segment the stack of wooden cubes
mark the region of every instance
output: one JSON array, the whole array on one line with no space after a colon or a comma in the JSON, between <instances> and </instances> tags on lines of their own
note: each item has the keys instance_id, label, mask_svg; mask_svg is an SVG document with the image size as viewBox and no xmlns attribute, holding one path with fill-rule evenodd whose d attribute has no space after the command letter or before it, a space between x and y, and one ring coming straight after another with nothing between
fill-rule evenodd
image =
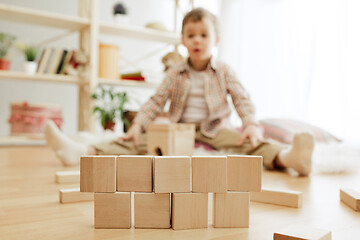
<instances>
[{"instance_id":1,"label":"stack of wooden cubes","mask_svg":"<svg viewBox=\"0 0 360 240\"><path fill-rule=\"evenodd\" d=\"M94 222L95 228L131 228L131 192L134 192L134 228L162 228L185 229L208 228L208 193L214 193L213 208L213 225L220 228L233 227L249 227L249 205L250 199L249 192L261 191L262 177L262 156L253 156L232 155L228 156L132 156L90 156L81 158L80 175L80 192L95 192L94 204L95 218Z\"/></svg>"}]
</instances>

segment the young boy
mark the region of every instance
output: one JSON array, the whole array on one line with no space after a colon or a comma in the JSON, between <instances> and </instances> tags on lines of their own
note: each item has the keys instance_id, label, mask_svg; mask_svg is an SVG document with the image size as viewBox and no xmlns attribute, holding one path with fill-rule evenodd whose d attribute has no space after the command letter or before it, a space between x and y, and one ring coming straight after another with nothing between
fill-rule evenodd
<instances>
[{"instance_id":1,"label":"young boy","mask_svg":"<svg viewBox=\"0 0 360 240\"><path fill-rule=\"evenodd\" d=\"M293 143L291 147L278 143L264 140L256 118L254 107L247 92L236 78L234 73L229 67L213 58L210 50L219 43L219 38L216 17L205 9L197 8L188 13L184 18L182 26L182 42L188 51L188 59L168 70L167 75L155 94L143 105L134 121L133 125L124 137L120 138L115 142L109 142L88 147L80 144L74 145L51 124L47 125L45 131L49 144L55 149L65 165L78 164L81 154L116 154L120 155L127 154L146 154L146 134L142 133L155 118L162 112L166 102L170 100L169 118L171 122L196 123L196 140L208 144L218 150L224 150L232 154L262 155L265 167L269 169L280 168L293 168L301 175L308 175L311 170L311 157L314 145L314 139L309 133L303 133L295 135ZM230 110L227 100L228 93L231 97L236 110L243 123L243 132L239 133L229 128L228 118L230 114Z\"/></svg>"}]
</instances>

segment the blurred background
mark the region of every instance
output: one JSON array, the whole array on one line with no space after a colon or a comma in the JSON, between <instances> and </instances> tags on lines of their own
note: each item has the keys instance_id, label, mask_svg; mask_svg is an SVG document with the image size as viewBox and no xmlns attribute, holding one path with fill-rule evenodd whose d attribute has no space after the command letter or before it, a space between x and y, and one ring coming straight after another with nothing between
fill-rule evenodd
<instances>
[{"instance_id":1,"label":"blurred background","mask_svg":"<svg viewBox=\"0 0 360 240\"><path fill-rule=\"evenodd\" d=\"M353 142L360 143L360 43L360 1L354 0L228 0L194 0L194 7L204 7L218 16L220 25L220 44L214 52L215 56L232 66L242 83L250 94L257 108L257 119L276 118L297 119L324 128L340 138ZM78 111L78 86L62 84L6 80L2 79L0 83L0 135L4 136L10 134L10 127L7 121L10 115L9 103L14 101L49 102L62 105L64 122L62 128L65 133L72 134L77 131ZM116 45L120 48L120 68L123 73L140 70L150 76L148 81L159 84L163 76L163 66L160 59L175 47L167 44L123 37L100 36L99 42ZM179 0L178 20L174 18L175 0L122 0L128 11L129 22L134 26L142 27L151 22L161 22L170 31L180 31L182 17L190 8L189 1ZM0 19L0 31L15 35L20 40L32 43L37 43L62 33L62 30L6 21ZM77 16L79 11L77 1L67 0L58 1L52 0L0 0L0 3ZM155 89L127 87L120 87L132 98L138 99L137 103L130 107L136 110L154 93ZM101 21L113 22L112 10L115 3L120 1L108 0L100 0L99 5L99 17ZM53 47L77 49L79 41L79 33L74 33L65 38L49 44ZM9 53L12 59L11 71L20 71L24 57L13 49ZM232 117L233 125L242 125L235 112ZM155 51L152 55L144 60L140 57ZM180 53L186 57L186 50L180 46ZM98 125L96 131L102 131Z\"/></svg>"}]
</instances>

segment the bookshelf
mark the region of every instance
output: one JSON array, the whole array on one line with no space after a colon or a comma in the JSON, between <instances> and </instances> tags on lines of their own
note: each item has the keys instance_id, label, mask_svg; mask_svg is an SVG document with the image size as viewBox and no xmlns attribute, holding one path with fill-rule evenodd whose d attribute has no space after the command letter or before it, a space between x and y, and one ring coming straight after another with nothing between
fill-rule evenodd
<instances>
[{"instance_id":1,"label":"bookshelf","mask_svg":"<svg viewBox=\"0 0 360 240\"><path fill-rule=\"evenodd\" d=\"M29 25L35 25L68 30L72 32L76 31L80 33L79 49L83 49L89 57L88 65L87 67L88 71L85 77L81 77L55 74L41 74L29 75L20 72L6 71L0 71L0 80L33 81L33 82L56 83L73 84L78 86L78 107L79 111L78 120L78 131L94 131L95 120L92 113L93 104L90 97L98 84L114 85L118 86L142 88L157 88L157 84L145 82L114 79L98 79L98 48L100 35L109 35L139 39L147 41L156 41L175 45L180 43L180 36L173 32L166 32L158 30L150 29L144 27L126 26L105 22L100 22L98 12L100 0L78 0L79 8L79 16L68 16L68 15L16 6L9 4L0 3L0 20L12 21Z\"/></svg>"}]
</instances>

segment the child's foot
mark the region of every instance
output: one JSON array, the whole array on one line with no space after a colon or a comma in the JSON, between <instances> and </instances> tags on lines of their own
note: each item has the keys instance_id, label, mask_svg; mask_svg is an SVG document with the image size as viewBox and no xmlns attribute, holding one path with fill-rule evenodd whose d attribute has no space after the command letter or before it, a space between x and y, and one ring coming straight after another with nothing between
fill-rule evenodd
<instances>
[{"instance_id":1,"label":"child's foot","mask_svg":"<svg viewBox=\"0 0 360 240\"><path fill-rule=\"evenodd\" d=\"M83 144L75 142L68 137L60 131L53 121L48 121L44 128L44 133L47 143L55 152L57 156L61 161L64 166L70 166L74 165L79 164L81 156L85 156L87 153L87 146Z\"/></svg>"},{"instance_id":2,"label":"child's foot","mask_svg":"<svg viewBox=\"0 0 360 240\"><path fill-rule=\"evenodd\" d=\"M295 134L292 145L289 149L285 149L279 153L279 160L282 165L288 168L292 168L297 171L301 175L308 175L311 171L312 154L314 147L314 137L309 133L299 133Z\"/></svg>"}]
</instances>

